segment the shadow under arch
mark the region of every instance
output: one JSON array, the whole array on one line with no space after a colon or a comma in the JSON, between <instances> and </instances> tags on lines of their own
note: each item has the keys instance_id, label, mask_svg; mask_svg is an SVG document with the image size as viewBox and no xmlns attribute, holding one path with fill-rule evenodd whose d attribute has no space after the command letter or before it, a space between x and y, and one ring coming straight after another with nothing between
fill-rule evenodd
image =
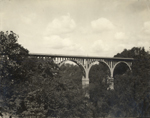
<instances>
[{"instance_id":1,"label":"shadow under arch","mask_svg":"<svg viewBox=\"0 0 150 118\"><path fill-rule=\"evenodd\" d=\"M124 61L120 61L116 63L113 68L113 74L114 82L113 80L114 84L114 89L117 90L120 85L120 82L122 82L121 78L126 76L123 76L127 74L127 75L131 72L132 72L131 66L130 63Z\"/></svg>"},{"instance_id":2,"label":"shadow under arch","mask_svg":"<svg viewBox=\"0 0 150 118\"><path fill-rule=\"evenodd\" d=\"M63 85L68 85L65 87L69 90L76 90L74 89L78 90L81 90L82 88L82 80L84 72L82 65L77 62L73 60L64 60L59 63L56 64L59 66L59 80L63 83L65 84Z\"/></svg>"},{"instance_id":3,"label":"shadow under arch","mask_svg":"<svg viewBox=\"0 0 150 118\"><path fill-rule=\"evenodd\" d=\"M89 94L91 100L93 100L99 96L99 98L106 89L107 91L108 85L109 87L108 80L109 76L110 78L110 68L108 64L104 61L101 61L98 60L94 61L90 64L89 69Z\"/></svg>"},{"instance_id":4,"label":"shadow under arch","mask_svg":"<svg viewBox=\"0 0 150 118\"><path fill-rule=\"evenodd\" d=\"M115 68L118 64L123 63L127 65L130 70L132 70L131 67L127 62L123 61L121 61L117 62L114 66L114 70Z\"/></svg>"},{"instance_id":5,"label":"shadow under arch","mask_svg":"<svg viewBox=\"0 0 150 118\"><path fill-rule=\"evenodd\" d=\"M100 63L106 66L109 70L109 77L111 74L111 69L109 65L104 61L94 61L90 64L88 72L89 74L92 67L93 66L97 64L97 63L100 64ZM88 74L88 76L89 76L89 75Z\"/></svg>"},{"instance_id":6,"label":"shadow under arch","mask_svg":"<svg viewBox=\"0 0 150 118\"><path fill-rule=\"evenodd\" d=\"M81 70L84 77L86 76L85 69L83 65L74 60L66 60L62 61L58 64L59 68L66 62L72 62L76 64L78 67L79 65L79 67Z\"/></svg>"},{"instance_id":7,"label":"shadow under arch","mask_svg":"<svg viewBox=\"0 0 150 118\"><path fill-rule=\"evenodd\" d=\"M115 71L116 66L117 66L122 63L126 65L127 65L127 66L130 70L131 71L132 71L131 67L127 62L123 61L120 61L116 63L113 68Z\"/></svg>"},{"instance_id":8,"label":"shadow under arch","mask_svg":"<svg viewBox=\"0 0 150 118\"><path fill-rule=\"evenodd\" d=\"M120 61L116 63L113 68L113 76L115 77L116 74L123 74L128 70L130 70L132 73L131 65L128 63L124 61ZM119 67L119 65L120 65L120 66ZM121 71L122 71L122 72L121 73Z\"/></svg>"},{"instance_id":9,"label":"shadow under arch","mask_svg":"<svg viewBox=\"0 0 150 118\"><path fill-rule=\"evenodd\" d=\"M92 70L92 67L94 67L94 65L99 65L97 66L100 70L96 72L102 72L106 74L107 78L104 79L107 80L111 76L111 69L110 69L110 66L105 61L94 61L90 64L90 66L89 66L89 70L88 70L89 83L93 83L93 80L90 80L94 78L91 78L91 75L90 75ZM100 74L99 76L101 76ZM99 66L99 67L98 66ZM101 67L100 67L101 66ZM102 70L101 69L102 69ZM97 74L98 74L98 73Z\"/></svg>"}]
</instances>

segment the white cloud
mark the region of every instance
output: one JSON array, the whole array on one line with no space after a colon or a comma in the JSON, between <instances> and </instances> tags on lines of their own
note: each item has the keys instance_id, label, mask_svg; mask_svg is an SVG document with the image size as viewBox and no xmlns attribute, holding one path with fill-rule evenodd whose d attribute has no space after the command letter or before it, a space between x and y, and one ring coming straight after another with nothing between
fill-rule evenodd
<instances>
[{"instance_id":1,"label":"white cloud","mask_svg":"<svg viewBox=\"0 0 150 118\"><path fill-rule=\"evenodd\" d=\"M72 32L76 27L76 25L75 21L71 18L69 14L66 16L61 16L60 18L56 18L51 22L48 24L46 31L46 35L54 35L68 33Z\"/></svg>"},{"instance_id":2,"label":"white cloud","mask_svg":"<svg viewBox=\"0 0 150 118\"><path fill-rule=\"evenodd\" d=\"M142 41L142 40L138 42L137 45L137 46L141 47L145 47L145 49L148 49L150 45L149 41Z\"/></svg>"},{"instance_id":3,"label":"white cloud","mask_svg":"<svg viewBox=\"0 0 150 118\"><path fill-rule=\"evenodd\" d=\"M137 33L136 41L137 39L136 43L135 41L136 46L141 47L143 47L147 50L149 50L150 44L150 21L145 21L143 24L142 29L141 27L142 30L141 31Z\"/></svg>"},{"instance_id":4,"label":"white cloud","mask_svg":"<svg viewBox=\"0 0 150 118\"><path fill-rule=\"evenodd\" d=\"M52 22L51 21L48 25L44 33L43 37L44 41L43 39L41 46L42 45L47 48L47 49L51 51L50 52L58 54L72 54L70 55L76 54L74 55L78 54L81 54L83 51L82 46L81 48L80 44L77 44L76 41L71 38L71 35L74 30L75 30L76 26L76 25L75 21L71 18L69 14L66 16L62 16L59 18L55 18Z\"/></svg>"},{"instance_id":5,"label":"white cloud","mask_svg":"<svg viewBox=\"0 0 150 118\"><path fill-rule=\"evenodd\" d=\"M107 31L115 29L115 27L112 22L105 18L100 18L91 22L91 25L94 31L99 31L100 32Z\"/></svg>"},{"instance_id":6,"label":"white cloud","mask_svg":"<svg viewBox=\"0 0 150 118\"><path fill-rule=\"evenodd\" d=\"M24 23L29 24L33 23L34 20L36 20L36 14L35 13L31 13L26 15L21 15L21 19Z\"/></svg>"},{"instance_id":7,"label":"white cloud","mask_svg":"<svg viewBox=\"0 0 150 118\"><path fill-rule=\"evenodd\" d=\"M109 45L105 42L101 40L96 40L92 45L91 47L93 51L97 53L98 52L104 52L109 50Z\"/></svg>"},{"instance_id":8,"label":"white cloud","mask_svg":"<svg viewBox=\"0 0 150 118\"><path fill-rule=\"evenodd\" d=\"M60 49L71 46L72 44L71 40L66 38L64 38L64 39L57 35L53 35L49 37L45 37L43 42L46 47L48 47L56 49Z\"/></svg>"},{"instance_id":9,"label":"white cloud","mask_svg":"<svg viewBox=\"0 0 150 118\"><path fill-rule=\"evenodd\" d=\"M143 30L146 34L150 34L150 21L146 21L148 22L144 22L144 25Z\"/></svg>"},{"instance_id":10,"label":"white cloud","mask_svg":"<svg viewBox=\"0 0 150 118\"><path fill-rule=\"evenodd\" d=\"M41 42L41 43L36 45L37 47L36 51L40 53L45 53L56 54L60 54L73 55L84 54L84 51L80 44L78 44L74 42L69 38L63 38L57 35L53 35L49 36L48 38L48 36L44 38Z\"/></svg>"},{"instance_id":11,"label":"white cloud","mask_svg":"<svg viewBox=\"0 0 150 118\"><path fill-rule=\"evenodd\" d=\"M127 38L127 37L124 32L116 32L115 37L115 39L121 40L120 39L122 40Z\"/></svg>"}]
</instances>

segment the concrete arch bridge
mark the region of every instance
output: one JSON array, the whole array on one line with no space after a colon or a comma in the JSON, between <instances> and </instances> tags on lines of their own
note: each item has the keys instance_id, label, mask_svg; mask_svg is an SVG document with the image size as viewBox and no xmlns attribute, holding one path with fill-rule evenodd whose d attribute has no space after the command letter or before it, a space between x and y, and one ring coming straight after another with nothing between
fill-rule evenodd
<instances>
[{"instance_id":1,"label":"concrete arch bridge","mask_svg":"<svg viewBox=\"0 0 150 118\"><path fill-rule=\"evenodd\" d=\"M114 89L114 71L117 65L121 63L123 63L127 65L130 70L131 70L132 63L134 59L132 58L126 58L110 57L102 57L86 56L81 56L65 55L52 55L36 54L29 54L29 57L34 57L38 58L47 59L45 58L53 59L54 62L60 66L66 61L71 61L75 63L83 70L82 85L83 88L87 87L89 84L89 73L91 68L95 63L96 62L101 62L105 64L109 69L110 71L110 75L109 80L111 84L110 87L110 89Z\"/></svg>"}]
</instances>

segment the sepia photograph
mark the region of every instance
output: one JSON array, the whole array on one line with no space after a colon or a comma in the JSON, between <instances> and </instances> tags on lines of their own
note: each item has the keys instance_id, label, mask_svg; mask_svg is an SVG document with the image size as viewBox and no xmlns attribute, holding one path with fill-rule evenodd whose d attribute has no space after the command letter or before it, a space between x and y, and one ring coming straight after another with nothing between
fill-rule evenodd
<instances>
[{"instance_id":1,"label":"sepia photograph","mask_svg":"<svg viewBox=\"0 0 150 118\"><path fill-rule=\"evenodd\" d=\"M0 0L0 118L146 118L150 117L150 0Z\"/></svg>"}]
</instances>

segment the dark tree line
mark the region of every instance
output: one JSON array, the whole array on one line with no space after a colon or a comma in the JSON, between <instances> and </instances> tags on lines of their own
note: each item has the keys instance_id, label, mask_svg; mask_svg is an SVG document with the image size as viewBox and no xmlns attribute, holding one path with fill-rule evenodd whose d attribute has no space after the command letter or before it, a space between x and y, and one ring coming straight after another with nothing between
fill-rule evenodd
<instances>
[{"instance_id":1,"label":"dark tree line","mask_svg":"<svg viewBox=\"0 0 150 118\"><path fill-rule=\"evenodd\" d=\"M125 64L119 64L116 68L114 73L115 85L115 90L109 90L109 84L107 80L110 74L108 67L102 63L97 64L92 67L89 74L90 84L88 88L89 94L89 98L85 97L85 92L82 86L82 76L83 72L77 65L71 64L64 64L60 67L53 62L53 60L47 59L44 60L39 58L32 57L28 58L28 53L29 51L17 43L18 36L13 32L0 32L0 98L4 101L0 104L1 114L8 113L11 115L22 117L27 116L36 116L40 118L51 117L79 117L83 118L92 117L94 118L99 117L149 117L150 115L150 57L149 53L144 50L144 48L135 47L130 50L126 50L114 56L117 57L126 57L135 58L132 67L132 73Z\"/></svg>"},{"instance_id":2,"label":"dark tree line","mask_svg":"<svg viewBox=\"0 0 150 118\"><path fill-rule=\"evenodd\" d=\"M133 64L132 67L132 73L128 72L123 75L117 76L116 79L118 88L119 89L114 91L118 92L117 91L119 92L122 88L124 92L122 95L126 95L127 101L129 104L126 108L127 110L127 116L142 117L149 117L150 115L150 54L147 52L146 52L144 48L141 48L135 47L130 50L125 50L121 53L119 53L116 55L114 56L119 57L129 57L134 58ZM131 112L129 115L128 114L130 112ZM121 84L122 82L124 84ZM119 82L120 84L118 84ZM126 103L125 101L124 103ZM129 97L131 98L128 98Z\"/></svg>"}]
</instances>

